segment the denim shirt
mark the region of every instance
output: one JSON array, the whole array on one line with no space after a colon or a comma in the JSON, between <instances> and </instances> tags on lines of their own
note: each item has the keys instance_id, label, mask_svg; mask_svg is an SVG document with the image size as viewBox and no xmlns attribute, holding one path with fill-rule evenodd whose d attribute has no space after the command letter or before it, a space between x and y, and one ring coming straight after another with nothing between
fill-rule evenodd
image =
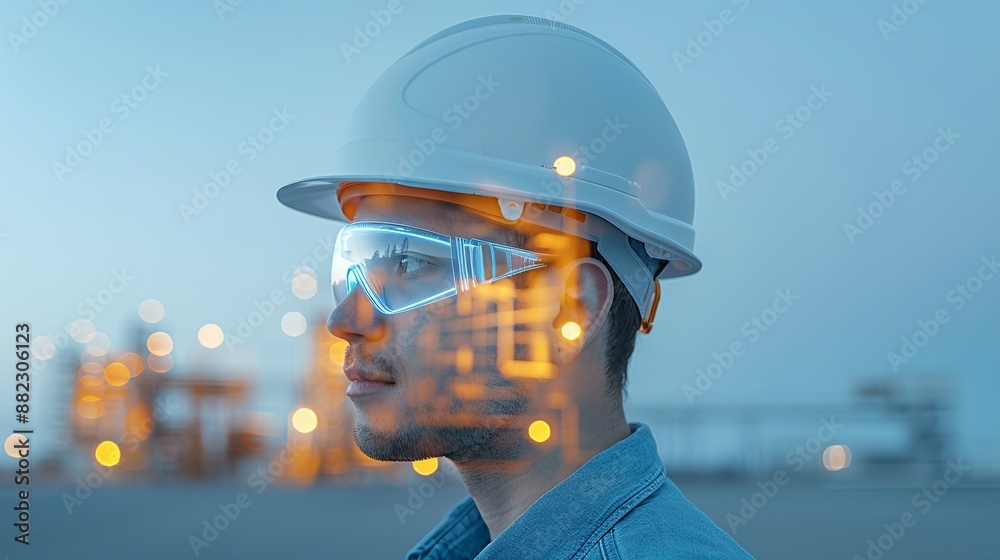
<instances>
[{"instance_id":1,"label":"denim shirt","mask_svg":"<svg viewBox=\"0 0 1000 560\"><path fill-rule=\"evenodd\" d=\"M451 509L444 519L407 553L406 560L483 559L547 560L574 559L591 560L652 558L665 559L754 559L690 502L667 476L649 427L642 423L629 423L631 434L593 457L568 477L538 499L493 541L472 497L468 496Z\"/></svg>"}]
</instances>

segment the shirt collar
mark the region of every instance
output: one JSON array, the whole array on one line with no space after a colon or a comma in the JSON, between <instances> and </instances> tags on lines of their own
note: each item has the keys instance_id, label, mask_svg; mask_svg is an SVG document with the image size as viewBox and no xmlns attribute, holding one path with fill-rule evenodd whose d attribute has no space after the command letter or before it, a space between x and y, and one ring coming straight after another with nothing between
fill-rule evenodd
<instances>
[{"instance_id":1,"label":"shirt collar","mask_svg":"<svg viewBox=\"0 0 1000 560\"><path fill-rule=\"evenodd\" d=\"M542 558L573 557L578 552L588 550L621 518L664 483L666 475L649 427L642 423L629 423L631 434L591 458L568 477L538 499L491 543L488 529L470 495L454 507L443 520L408 553L407 560L432 560L448 558L509 558L519 556L529 542L533 553Z\"/></svg>"}]
</instances>

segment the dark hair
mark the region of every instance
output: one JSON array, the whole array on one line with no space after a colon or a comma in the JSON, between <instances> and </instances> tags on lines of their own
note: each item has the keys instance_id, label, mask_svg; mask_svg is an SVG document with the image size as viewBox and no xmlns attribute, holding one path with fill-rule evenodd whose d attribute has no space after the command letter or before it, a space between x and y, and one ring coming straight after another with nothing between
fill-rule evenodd
<instances>
[{"instance_id":1,"label":"dark hair","mask_svg":"<svg viewBox=\"0 0 1000 560\"><path fill-rule=\"evenodd\" d=\"M602 263L609 271L613 286L613 300L608 314L605 358L606 388L608 394L614 396L627 397L627 367L635 348L636 339L642 317L637 305L623 282L615 271L598 251L596 242L590 241L590 256ZM529 238L528 234L512 229L505 230L506 244L516 247L526 248ZM518 288L523 288L531 284L529 280L535 271L530 270L528 274L520 274L513 277L515 284Z\"/></svg>"},{"instance_id":2,"label":"dark hair","mask_svg":"<svg viewBox=\"0 0 1000 560\"><path fill-rule=\"evenodd\" d=\"M607 389L610 394L627 396L627 368L635 347L637 333L642 321L642 317L637 305L619 276L598 251L596 242L591 242L591 256L606 266L612 278L614 294L608 317L605 358L607 378Z\"/></svg>"}]
</instances>

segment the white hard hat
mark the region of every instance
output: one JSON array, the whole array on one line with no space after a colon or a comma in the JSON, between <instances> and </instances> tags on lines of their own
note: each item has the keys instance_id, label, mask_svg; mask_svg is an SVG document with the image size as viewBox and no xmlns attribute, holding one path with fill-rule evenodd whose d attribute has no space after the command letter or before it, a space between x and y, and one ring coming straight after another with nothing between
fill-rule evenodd
<instances>
[{"instance_id":1,"label":"white hard hat","mask_svg":"<svg viewBox=\"0 0 1000 560\"><path fill-rule=\"evenodd\" d=\"M333 155L329 175L299 181L278 190L278 201L299 211L340 221L351 221L343 191L352 183L391 183L449 193L495 197L504 217L572 233L598 242L598 249L626 285L644 317L644 332L648 332L660 293L656 279L697 273L702 264L693 252L694 189L690 161L681 134L659 94L645 76L617 50L589 33L559 22L528 16L503 15L475 19L447 28L417 45L393 64L368 89L350 119L344 144ZM583 222L569 217L568 207L585 213Z\"/></svg>"}]
</instances>

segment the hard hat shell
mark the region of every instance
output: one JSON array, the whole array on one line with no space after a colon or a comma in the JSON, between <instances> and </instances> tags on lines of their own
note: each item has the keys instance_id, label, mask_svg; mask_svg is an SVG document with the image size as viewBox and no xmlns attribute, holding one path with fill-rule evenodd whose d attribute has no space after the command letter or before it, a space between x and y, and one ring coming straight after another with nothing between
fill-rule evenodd
<instances>
[{"instance_id":1,"label":"hard hat shell","mask_svg":"<svg viewBox=\"0 0 1000 560\"><path fill-rule=\"evenodd\" d=\"M388 68L366 92L349 121L344 144L332 156L329 175L299 181L280 188L278 198L283 204L310 214L347 222L338 193L346 183L383 182L455 193L485 195L543 208L547 205L576 209L599 217L644 245L649 257L670 261L658 274L659 279L696 273L702 265L693 252L694 189L690 161L683 139L663 100L647 78L621 53L593 35L563 23L530 16L502 15L475 19L447 28L417 45ZM650 285L630 289L642 310L649 310L655 278ZM572 158L568 165L555 165L560 157Z\"/></svg>"}]
</instances>

